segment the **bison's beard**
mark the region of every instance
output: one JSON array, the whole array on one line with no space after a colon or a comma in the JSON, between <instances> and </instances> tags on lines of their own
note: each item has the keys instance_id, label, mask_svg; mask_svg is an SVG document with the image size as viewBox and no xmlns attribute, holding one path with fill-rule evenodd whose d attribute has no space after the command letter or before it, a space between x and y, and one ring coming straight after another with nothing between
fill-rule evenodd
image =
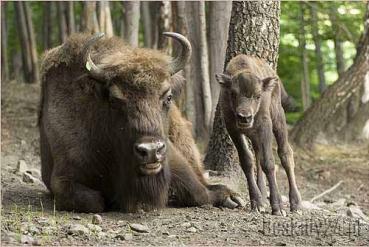
<instances>
[{"instance_id":1,"label":"bison's beard","mask_svg":"<svg viewBox=\"0 0 369 247\"><path fill-rule=\"evenodd\" d=\"M121 186L119 186L117 196L114 204L118 204L119 209L124 212L136 212L140 209L147 211L158 208L162 208L166 206L168 199L168 193L170 181L170 173L168 164L164 164L162 170L158 174L151 176L146 176L135 173L135 175L126 173L126 175L123 182L121 179Z\"/></svg>"}]
</instances>

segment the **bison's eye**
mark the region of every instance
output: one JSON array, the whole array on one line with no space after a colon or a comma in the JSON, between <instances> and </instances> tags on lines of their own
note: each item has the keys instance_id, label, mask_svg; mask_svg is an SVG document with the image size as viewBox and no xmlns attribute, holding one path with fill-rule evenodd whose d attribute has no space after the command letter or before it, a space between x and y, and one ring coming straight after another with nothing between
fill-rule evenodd
<instances>
[{"instance_id":1,"label":"bison's eye","mask_svg":"<svg viewBox=\"0 0 369 247\"><path fill-rule=\"evenodd\" d=\"M173 96L171 94L167 96L164 102L165 105L168 106L171 104Z\"/></svg>"},{"instance_id":2,"label":"bison's eye","mask_svg":"<svg viewBox=\"0 0 369 247\"><path fill-rule=\"evenodd\" d=\"M162 100L164 108L165 107L169 107L173 99L173 96L170 88L168 89L164 92L160 98Z\"/></svg>"},{"instance_id":3,"label":"bison's eye","mask_svg":"<svg viewBox=\"0 0 369 247\"><path fill-rule=\"evenodd\" d=\"M258 95L254 97L258 100L260 100L261 96L262 95Z\"/></svg>"}]
</instances>

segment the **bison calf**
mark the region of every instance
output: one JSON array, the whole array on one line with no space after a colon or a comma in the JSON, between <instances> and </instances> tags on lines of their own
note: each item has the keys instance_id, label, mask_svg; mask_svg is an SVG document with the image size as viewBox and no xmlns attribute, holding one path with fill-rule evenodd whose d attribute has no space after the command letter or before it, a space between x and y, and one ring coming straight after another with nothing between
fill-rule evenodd
<instances>
[{"instance_id":1,"label":"bison calf","mask_svg":"<svg viewBox=\"0 0 369 247\"><path fill-rule=\"evenodd\" d=\"M45 53L42 63L42 94L39 120L41 151L42 179L55 198L57 209L85 212L100 212L104 210L114 209L131 212L141 208L147 209L160 208L166 205L170 188L175 191L179 204L185 206L193 206L205 204L221 205L234 207L241 203L236 195L225 186L208 184L204 177L199 153L192 138L188 122L181 115L173 100L186 81L176 73L182 69L191 55L191 45L185 37L176 33L164 33L169 37L173 38L181 44L178 56L172 59L159 51L130 47L117 38L102 39L102 34L91 35L78 34L72 35L64 44Z\"/></svg>"},{"instance_id":2,"label":"bison calf","mask_svg":"<svg viewBox=\"0 0 369 247\"><path fill-rule=\"evenodd\" d=\"M272 214L278 215L282 213L282 203L277 184L275 171L275 167L272 148L272 137L274 133L278 147L278 153L281 163L287 174L289 183L289 192L290 208L292 212L298 209L301 201L301 198L295 181L293 152L288 142L288 134L286 126L285 114L281 102L281 95L286 95L282 84L273 70L267 63L257 58L245 55L238 55L231 60L227 66L225 74L218 74L216 77L222 88L220 96L220 104L227 130L238 151L240 163L247 179L252 210L261 210L263 206L263 202L266 196L266 188L262 171L266 174L270 191L270 204L272 208ZM257 184L254 177L254 157L248 146L245 136L249 138L252 144L256 159L257 171Z\"/></svg>"}]
</instances>

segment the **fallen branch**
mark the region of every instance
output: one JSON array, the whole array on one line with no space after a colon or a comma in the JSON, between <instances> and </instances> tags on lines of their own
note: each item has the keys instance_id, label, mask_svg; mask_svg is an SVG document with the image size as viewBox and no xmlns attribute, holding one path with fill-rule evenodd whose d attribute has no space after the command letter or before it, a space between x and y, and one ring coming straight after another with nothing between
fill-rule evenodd
<instances>
[{"instance_id":1,"label":"fallen branch","mask_svg":"<svg viewBox=\"0 0 369 247\"><path fill-rule=\"evenodd\" d=\"M330 193L336 189L342 184L343 180L340 181L335 185L329 189L318 195L314 197L309 201L312 202L324 196L329 193Z\"/></svg>"}]
</instances>

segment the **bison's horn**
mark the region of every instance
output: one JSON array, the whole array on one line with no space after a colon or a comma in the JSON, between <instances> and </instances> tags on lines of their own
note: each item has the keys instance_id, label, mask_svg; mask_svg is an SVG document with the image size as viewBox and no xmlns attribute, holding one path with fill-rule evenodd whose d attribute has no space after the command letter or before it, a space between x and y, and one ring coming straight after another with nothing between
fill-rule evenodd
<instances>
[{"instance_id":1,"label":"bison's horn","mask_svg":"<svg viewBox=\"0 0 369 247\"><path fill-rule=\"evenodd\" d=\"M96 33L87 41L84 47L83 51L85 55L85 60L84 58L86 68L89 72L91 76L98 79L102 79L103 77L103 70L100 68L92 61L90 53L92 46L100 39L106 35L103 33Z\"/></svg>"},{"instance_id":2,"label":"bison's horn","mask_svg":"<svg viewBox=\"0 0 369 247\"><path fill-rule=\"evenodd\" d=\"M191 45L187 38L182 35L178 33L172 32L164 32L163 35L170 37L174 39L180 43L180 51L179 51L177 56L171 64L170 71L171 75L172 75L183 69L188 61L190 59L192 50Z\"/></svg>"}]
</instances>

